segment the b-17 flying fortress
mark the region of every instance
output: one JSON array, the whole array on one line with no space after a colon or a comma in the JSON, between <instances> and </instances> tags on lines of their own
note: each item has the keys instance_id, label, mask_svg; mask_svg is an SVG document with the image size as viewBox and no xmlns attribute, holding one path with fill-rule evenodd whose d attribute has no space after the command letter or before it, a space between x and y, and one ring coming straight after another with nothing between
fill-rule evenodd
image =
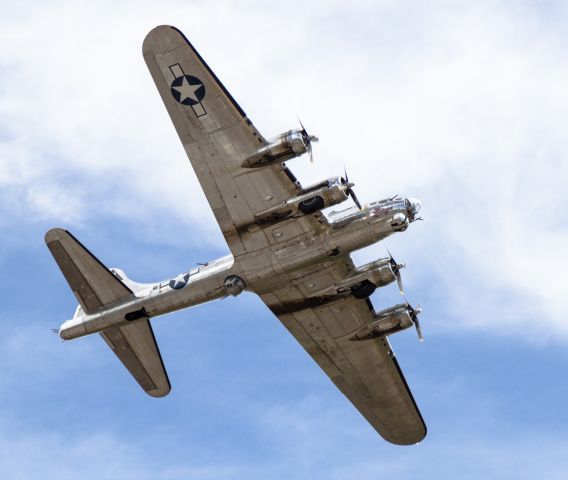
<instances>
[{"instance_id":1,"label":"b-17 flying fortress","mask_svg":"<svg viewBox=\"0 0 568 480\"><path fill-rule=\"evenodd\" d=\"M143 45L144 58L230 250L230 254L160 283L144 284L133 282L120 269L108 269L66 230L55 228L46 233L45 241L79 302L73 318L63 323L58 333L65 341L98 332L146 392L158 398L168 394L171 386L149 321L153 317L246 291L256 293L343 393L385 440L399 445L414 444L426 437L426 426L386 337L413 326L422 339L418 318L420 310L404 303L376 312L368 297L378 288L396 282L402 293L401 267L391 256L356 268L349 253L382 240L396 232L403 232L419 218L420 202L414 199L394 197L361 205L347 176L331 178L309 187L302 187L284 162L311 151L314 138L303 127L285 132L271 141L265 139L184 35L173 26L158 26L147 35ZM321 210L343 202L351 197L355 206L325 214Z\"/></svg>"}]
</instances>

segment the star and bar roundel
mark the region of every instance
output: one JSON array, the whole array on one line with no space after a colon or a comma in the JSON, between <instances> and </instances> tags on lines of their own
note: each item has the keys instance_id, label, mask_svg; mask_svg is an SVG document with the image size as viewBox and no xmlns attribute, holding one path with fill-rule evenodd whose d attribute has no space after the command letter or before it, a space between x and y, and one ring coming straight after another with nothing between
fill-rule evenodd
<instances>
[{"instance_id":1,"label":"star and bar roundel","mask_svg":"<svg viewBox=\"0 0 568 480\"><path fill-rule=\"evenodd\" d=\"M186 274L181 274L174 278L169 281L169 285L171 289L177 290L181 289L186 286L189 280L190 274L191 273L184 273Z\"/></svg>"},{"instance_id":2,"label":"star and bar roundel","mask_svg":"<svg viewBox=\"0 0 568 480\"><path fill-rule=\"evenodd\" d=\"M171 92L175 100L184 105L191 106L196 105L201 102L205 95L205 87L202 81L196 77L189 75L181 75L174 79L171 84Z\"/></svg>"}]
</instances>

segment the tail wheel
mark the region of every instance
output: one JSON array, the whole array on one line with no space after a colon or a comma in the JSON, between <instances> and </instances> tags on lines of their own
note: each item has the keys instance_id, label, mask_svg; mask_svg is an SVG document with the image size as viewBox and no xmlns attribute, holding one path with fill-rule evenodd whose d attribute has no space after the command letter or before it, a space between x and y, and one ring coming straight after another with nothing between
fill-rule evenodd
<instances>
[{"instance_id":1,"label":"tail wheel","mask_svg":"<svg viewBox=\"0 0 568 480\"><path fill-rule=\"evenodd\" d=\"M303 201L298 204L298 208L302 213L307 214L315 213L316 211L321 210L324 206L324 202L323 198L319 196L316 196L309 199Z\"/></svg>"},{"instance_id":2,"label":"tail wheel","mask_svg":"<svg viewBox=\"0 0 568 480\"><path fill-rule=\"evenodd\" d=\"M351 292L354 297L358 299L366 299L375 291L377 287L373 283L368 280L365 280L351 287Z\"/></svg>"}]
</instances>

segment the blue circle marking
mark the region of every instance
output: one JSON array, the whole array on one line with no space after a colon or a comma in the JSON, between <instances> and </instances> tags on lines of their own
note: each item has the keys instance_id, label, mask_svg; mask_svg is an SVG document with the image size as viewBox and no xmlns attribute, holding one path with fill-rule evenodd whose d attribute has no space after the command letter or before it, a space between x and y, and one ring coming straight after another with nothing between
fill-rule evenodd
<instances>
[{"instance_id":1,"label":"blue circle marking","mask_svg":"<svg viewBox=\"0 0 568 480\"><path fill-rule=\"evenodd\" d=\"M185 274L181 274L174 278L169 281L169 284L170 288L177 290L182 288L186 286L188 282L190 276L189 272Z\"/></svg>"}]
</instances>

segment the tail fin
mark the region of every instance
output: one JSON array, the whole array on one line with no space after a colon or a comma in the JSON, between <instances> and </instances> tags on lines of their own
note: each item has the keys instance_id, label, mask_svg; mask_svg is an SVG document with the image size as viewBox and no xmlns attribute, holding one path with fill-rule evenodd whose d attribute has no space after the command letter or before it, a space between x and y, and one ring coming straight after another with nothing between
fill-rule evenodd
<instances>
[{"instance_id":1,"label":"tail fin","mask_svg":"<svg viewBox=\"0 0 568 480\"><path fill-rule=\"evenodd\" d=\"M82 315L81 308L87 315L107 306L125 300L133 295L132 290L107 268L72 235L66 230L56 228L47 232L45 240L48 247L80 304L75 316ZM171 388L167 374L148 317L132 323L107 329L100 333L105 341L145 391L152 396L159 397L167 395Z\"/></svg>"}]
</instances>

